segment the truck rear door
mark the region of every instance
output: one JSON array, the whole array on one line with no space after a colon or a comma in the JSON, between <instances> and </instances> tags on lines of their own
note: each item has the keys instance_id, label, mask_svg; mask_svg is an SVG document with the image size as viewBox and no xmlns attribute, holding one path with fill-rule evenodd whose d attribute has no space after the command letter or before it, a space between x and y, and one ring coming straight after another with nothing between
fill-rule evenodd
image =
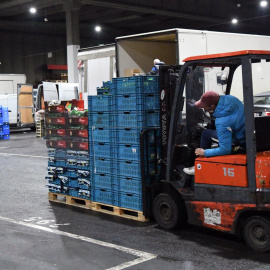
<instances>
[{"instance_id":1,"label":"truck rear door","mask_svg":"<svg viewBox=\"0 0 270 270\"><path fill-rule=\"evenodd\" d=\"M28 84L18 84L17 95L18 101L18 117L17 126L24 127L29 127L34 126L34 105L33 90L33 86Z\"/></svg>"}]
</instances>

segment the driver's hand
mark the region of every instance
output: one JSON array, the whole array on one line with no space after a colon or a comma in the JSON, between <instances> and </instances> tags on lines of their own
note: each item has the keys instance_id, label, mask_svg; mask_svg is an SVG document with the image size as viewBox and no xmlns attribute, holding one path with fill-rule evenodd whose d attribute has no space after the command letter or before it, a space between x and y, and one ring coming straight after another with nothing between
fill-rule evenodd
<instances>
[{"instance_id":1,"label":"driver's hand","mask_svg":"<svg viewBox=\"0 0 270 270\"><path fill-rule=\"evenodd\" d=\"M204 156L204 149L200 148L198 148L195 150L195 154L198 156Z\"/></svg>"}]
</instances>

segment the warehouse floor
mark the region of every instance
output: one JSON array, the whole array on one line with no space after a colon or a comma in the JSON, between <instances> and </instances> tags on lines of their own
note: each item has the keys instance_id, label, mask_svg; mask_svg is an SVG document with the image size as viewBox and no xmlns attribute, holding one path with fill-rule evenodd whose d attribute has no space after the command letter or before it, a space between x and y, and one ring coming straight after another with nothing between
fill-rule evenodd
<instances>
[{"instance_id":1,"label":"warehouse floor","mask_svg":"<svg viewBox=\"0 0 270 270\"><path fill-rule=\"evenodd\" d=\"M37 270L41 269L52 270L74 270L89 269L93 270L110 269L132 269L155 270L164 269L168 270L185 269L269 269L270 258L268 254L262 254L252 251L241 241L232 236L192 226L173 232L168 232L160 229L154 222L142 223L114 216L75 207L49 202L45 179L47 163L47 156L45 140L36 137L34 132L26 130L22 131L11 132L11 139L7 141L0 141L0 171L1 175L0 188L1 200L0 221L0 270Z\"/></svg>"}]
</instances>

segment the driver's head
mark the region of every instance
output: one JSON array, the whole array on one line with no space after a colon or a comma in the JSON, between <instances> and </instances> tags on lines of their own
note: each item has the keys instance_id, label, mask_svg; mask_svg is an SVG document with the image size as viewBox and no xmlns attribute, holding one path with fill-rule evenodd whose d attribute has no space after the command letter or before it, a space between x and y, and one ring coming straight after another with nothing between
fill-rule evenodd
<instances>
[{"instance_id":1,"label":"driver's head","mask_svg":"<svg viewBox=\"0 0 270 270\"><path fill-rule=\"evenodd\" d=\"M156 59L153 61L154 65L155 65L161 62L159 59Z\"/></svg>"},{"instance_id":2,"label":"driver's head","mask_svg":"<svg viewBox=\"0 0 270 270\"><path fill-rule=\"evenodd\" d=\"M213 91L208 91L202 95L201 99L196 102L195 105L198 108L203 108L205 111L209 112L213 112L217 106L219 99L219 94Z\"/></svg>"}]
</instances>

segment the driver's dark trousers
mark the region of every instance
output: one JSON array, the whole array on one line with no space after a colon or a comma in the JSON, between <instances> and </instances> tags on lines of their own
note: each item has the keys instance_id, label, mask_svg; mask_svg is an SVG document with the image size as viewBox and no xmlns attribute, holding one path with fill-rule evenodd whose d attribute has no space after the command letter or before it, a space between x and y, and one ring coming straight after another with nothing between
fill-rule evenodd
<instances>
[{"instance_id":1,"label":"driver's dark trousers","mask_svg":"<svg viewBox=\"0 0 270 270\"><path fill-rule=\"evenodd\" d=\"M210 129L206 129L204 130L203 130L200 142L200 148L206 149L210 149L213 142L213 139L218 139L216 130Z\"/></svg>"}]
</instances>

